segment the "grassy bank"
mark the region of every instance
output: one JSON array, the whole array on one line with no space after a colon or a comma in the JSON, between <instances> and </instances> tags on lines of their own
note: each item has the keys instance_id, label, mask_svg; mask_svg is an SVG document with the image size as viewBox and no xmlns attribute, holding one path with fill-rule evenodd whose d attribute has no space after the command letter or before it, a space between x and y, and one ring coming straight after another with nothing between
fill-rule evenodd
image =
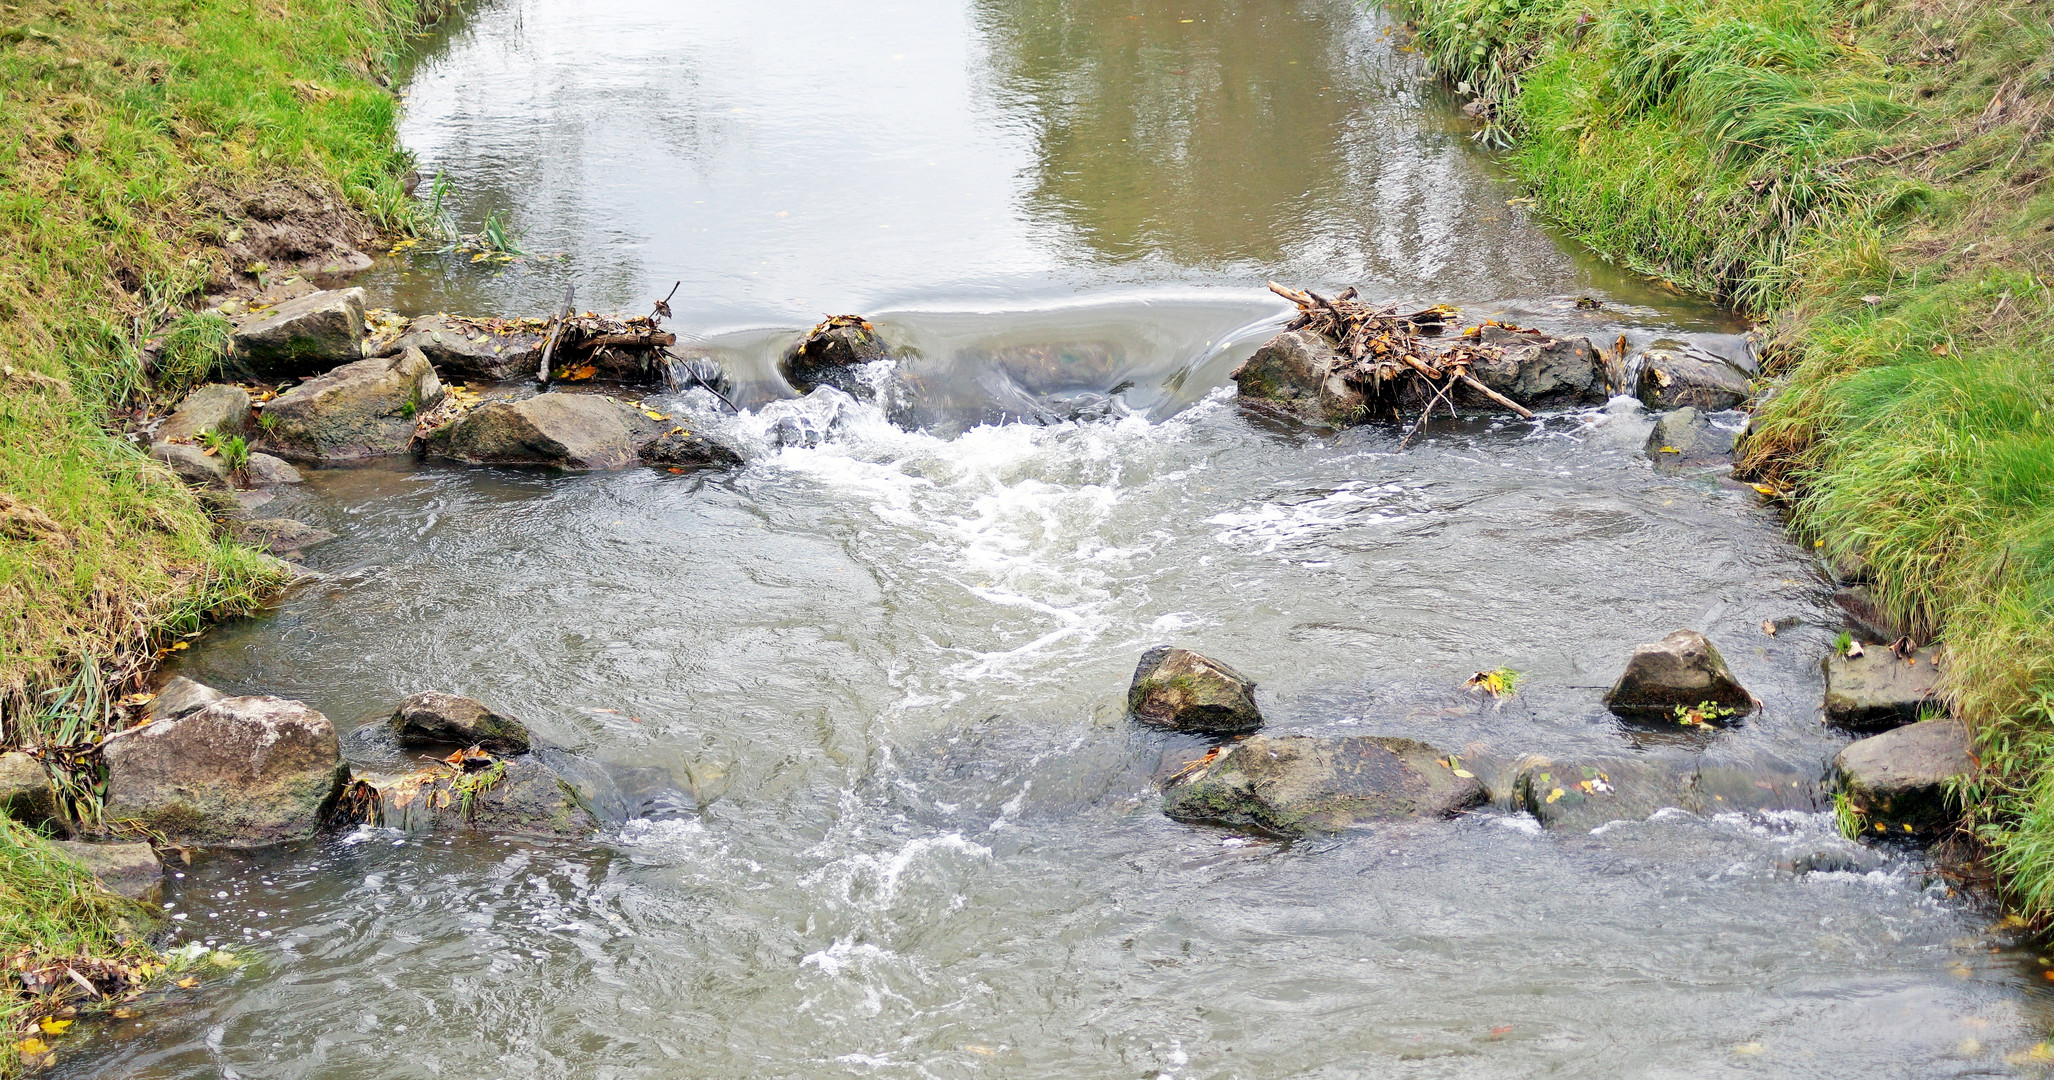
<instances>
[{"instance_id":1,"label":"grassy bank","mask_svg":"<svg viewBox=\"0 0 2054 1080\"><path fill-rule=\"evenodd\" d=\"M399 181L408 166L395 140L396 100L379 83L388 57L419 23L419 0L295 0L291 4L210 0L0 3L0 457L0 746L84 745L112 721L118 695L135 688L161 651L211 618L251 609L276 581L275 563L224 541L197 498L115 432L123 416L203 374L222 342L220 322L189 311L206 292L248 282L253 268L231 258L256 192L292 190L336 220L390 232L406 231L415 212ZM130 950L105 936L104 902L82 893L75 867L12 827L0 839L0 950L49 957ZM0 1026L19 1018L20 997L0 992ZM71 791L81 816L92 814L91 778ZM144 348L154 333L169 327L162 349Z\"/></svg>"},{"instance_id":2,"label":"grassy bank","mask_svg":"<svg viewBox=\"0 0 2054 1080\"><path fill-rule=\"evenodd\" d=\"M1951 651L1950 695L1975 732L1986 773L1962 796L2017 907L2040 920L2054 915L2054 419L2054 94L2054 5L2042 0L1965 3L1898 0L1417 0L1418 43L1440 70L1487 104L1491 131L1547 216L1616 261L1740 306L1772 327L1768 381L1742 471L1787 493L1796 530L1828 556L1864 560L1890 613Z\"/></svg>"}]
</instances>

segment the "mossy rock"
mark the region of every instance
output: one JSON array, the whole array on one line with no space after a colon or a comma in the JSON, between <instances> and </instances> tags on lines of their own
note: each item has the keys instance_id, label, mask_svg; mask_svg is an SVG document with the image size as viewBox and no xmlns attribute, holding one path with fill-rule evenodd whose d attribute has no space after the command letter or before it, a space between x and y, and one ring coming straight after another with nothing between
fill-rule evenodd
<instances>
[{"instance_id":1,"label":"mossy rock","mask_svg":"<svg viewBox=\"0 0 2054 1080\"><path fill-rule=\"evenodd\" d=\"M1252 695L1256 684L1230 667L1187 649L1159 646L1146 651L1138 664L1129 692L1129 711L1140 722L1175 731L1213 735L1241 735L1257 731L1264 721Z\"/></svg>"}]
</instances>

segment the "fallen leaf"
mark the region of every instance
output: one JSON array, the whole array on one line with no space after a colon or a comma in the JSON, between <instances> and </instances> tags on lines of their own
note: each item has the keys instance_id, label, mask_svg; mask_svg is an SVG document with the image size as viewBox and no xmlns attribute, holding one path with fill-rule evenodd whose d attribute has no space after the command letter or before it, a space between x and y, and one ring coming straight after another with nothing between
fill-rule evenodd
<instances>
[{"instance_id":1,"label":"fallen leaf","mask_svg":"<svg viewBox=\"0 0 2054 1080\"><path fill-rule=\"evenodd\" d=\"M69 1019L56 1019L49 1017L40 1018L38 1025L45 1034L57 1035L62 1034L75 1022Z\"/></svg>"},{"instance_id":2,"label":"fallen leaf","mask_svg":"<svg viewBox=\"0 0 2054 1080\"><path fill-rule=\"evenodd\" d=\"M1461 768L1457 768L1453 770L1453 775L1463 778L1474 778L1474 774L1468 770Z\"/></svg>"},{"instance_id":3,"label":"fallen leaf","mask_svg":"<svg viewBox=\"0 0 2054 1080\"><path fill-rule=\"evenodd\" d=\"M1846 651L1846 656L1850 658L1861 658L1864 654L1864 648L1859 640L1851 640Z\"/></svg>"},{"instance_id":4,"label":"fallen leaf","mask_svg":"<svg viewBox=\"0 0 2054 1080\"><path fill-rule=\"evenodd\" d=\"M666 415L652 410L645 410L645 415L653 420L664 421L670 419Z\"/></svg>"},{"instance_id":5,"label":"fallen leaf","mask_svg":"<svg viewBox=\"0 0 2054 1080\"><path fill-rule=\"evenodd\" d=\"M29 1037L20 1041L18 1048L21 1054L31 1056L43 1054L49 1050L48 1044L35 1037Z\"/></svg>"},{"instance_id":6,"label":"fallen leaf","mask_svg":"<svg viewBox=\"0 0 2054 1080\"><path fill-rule=\"evenodd\" d=\"M1678 448L1671 446L1663 446L1659 448L1659 453L1670 454L1680 454L1682 451Z\"/></svg>"},{"instance_id":7,"label":"fallen leaf","mask_svg":"<svg viewBox=\"0 0 2054 1080\"><path fill-rule=\"evenodd\" d=\"M1565 793L1564 789L1558 787L1551 790L1545 799L1545 804L1551 804L1564 797Z\"/></svg>"},{"instance_id":8,"label":"fallen leaf","mask_svg":"<svg viewBox=\"0 0 2054 1080\"><path fill-rule=\"evenodd\" d=\"M175 981L175 985L180 988L189 989L196 987L199 984L197 978L189 976Z\"/></svg>"},{"instance_id":9,"label":"fallen leaf","mask_svg":"<svg viewBox=\"0 0 2054 1080\"><path fill-rule=\"evenodd\" d=\"M1774 637L1778 631L1773 621L1764 619L1761 624L1761 628L1766 635Z\"/></svg>"},{"instance_id":10,"label":"fallen leaf","mask_svg":"<svg viewBox=\"0 0 2054 1080\"><path fill-rule=\"evenodd\" d=\"M189 642L180 641L175 643L170 646L170 651L179 651L189 649Z\"/></svg>"},{"instance_id":11,"label":"fallen leaf","mask_svg":"<svg viewBox=\"0 0 2054 1080\"><path fill-rule=\"evenodd\" d=\"M1757 483L1749 485L1759 493L1765 496L1774 497L1777 493L1776 489L1768 485Z\"/></svg>"}]
</instances>

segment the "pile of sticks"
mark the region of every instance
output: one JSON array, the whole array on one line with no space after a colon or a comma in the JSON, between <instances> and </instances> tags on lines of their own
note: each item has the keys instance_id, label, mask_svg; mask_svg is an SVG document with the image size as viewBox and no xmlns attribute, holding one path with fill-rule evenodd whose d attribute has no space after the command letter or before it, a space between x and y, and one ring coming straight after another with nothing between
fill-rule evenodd
<instances>
[{"instance_id":1,"label":"pile of sticks","mask_svg":"<svg viewBox=\"0 0 2054 1080\"><path fill-rule=\"evenodd\" d=\"M1370 401L1391 404L1407 399L1427 402L1421 421L1461 383L1495 403L1530 420L1534 413L1479 381L1469 373L1481 347L1464 340L1436 350L1421 336L1428 331L1437 332L1455 321L1456 310L1440 305L1409 313L1399 313L1395 307L1377 307L1357 299L1352 287L1330 299L1270 282L1269 289L1297 305L1300 313L1284 328L1288 331L1310 330L1333 342L1340 358L1329 373L1360 389Z\"/></svg>"}]
</instances>

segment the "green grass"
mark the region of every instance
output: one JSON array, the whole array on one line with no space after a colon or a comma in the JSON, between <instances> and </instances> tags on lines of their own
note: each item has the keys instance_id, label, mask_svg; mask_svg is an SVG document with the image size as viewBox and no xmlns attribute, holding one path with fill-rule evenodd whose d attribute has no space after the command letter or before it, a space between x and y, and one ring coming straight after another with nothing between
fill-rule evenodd
<instances>
[{"instance_id":1,"label":"green grass","mask_svg":"<svg viewBox=\"0 0 2054 1080\"><path fill-rule=\"evenodd\" d=\"M89 971L113 965L133 971L136 965L154 963L156 956L142 938L154 922L149 911L140 904L111 895L100 888L88 871L35 833L0 816L0 972L13 981L21 972L68 960L82 961ZM6 1046L0 1046L0 1074L11 1074L21 1063L15 1045L34 1017L48 1013L58 1003L11 992L0 996L0 1033L7 1033ZM60 1047L62 1040L44 1035L45 1040Z\"/></svg>"},{"instance_id":2,"label":"green grass","mask_svg":"<svg viewBox=\"0 0 2054 1080\"><path fill-rule=\"evenodd\" d=\"M1963 792L1969 821L2019 910L2040 921L2054 915L2054 426L2054 183L2054 7L2043 0L1937 4L1910 0L1417 0L1417 43L1441 71L1497 106L1484 139L1499 145L1544 214L1609 259L1736 305L1769 325L1769 382L1744 451L1743 473L1786 492L1795 532L1827 556L1866 562L1885 608L1950 651L1949 700L1974 729L1984 770Z\"/></svg>"}]
</instances>

